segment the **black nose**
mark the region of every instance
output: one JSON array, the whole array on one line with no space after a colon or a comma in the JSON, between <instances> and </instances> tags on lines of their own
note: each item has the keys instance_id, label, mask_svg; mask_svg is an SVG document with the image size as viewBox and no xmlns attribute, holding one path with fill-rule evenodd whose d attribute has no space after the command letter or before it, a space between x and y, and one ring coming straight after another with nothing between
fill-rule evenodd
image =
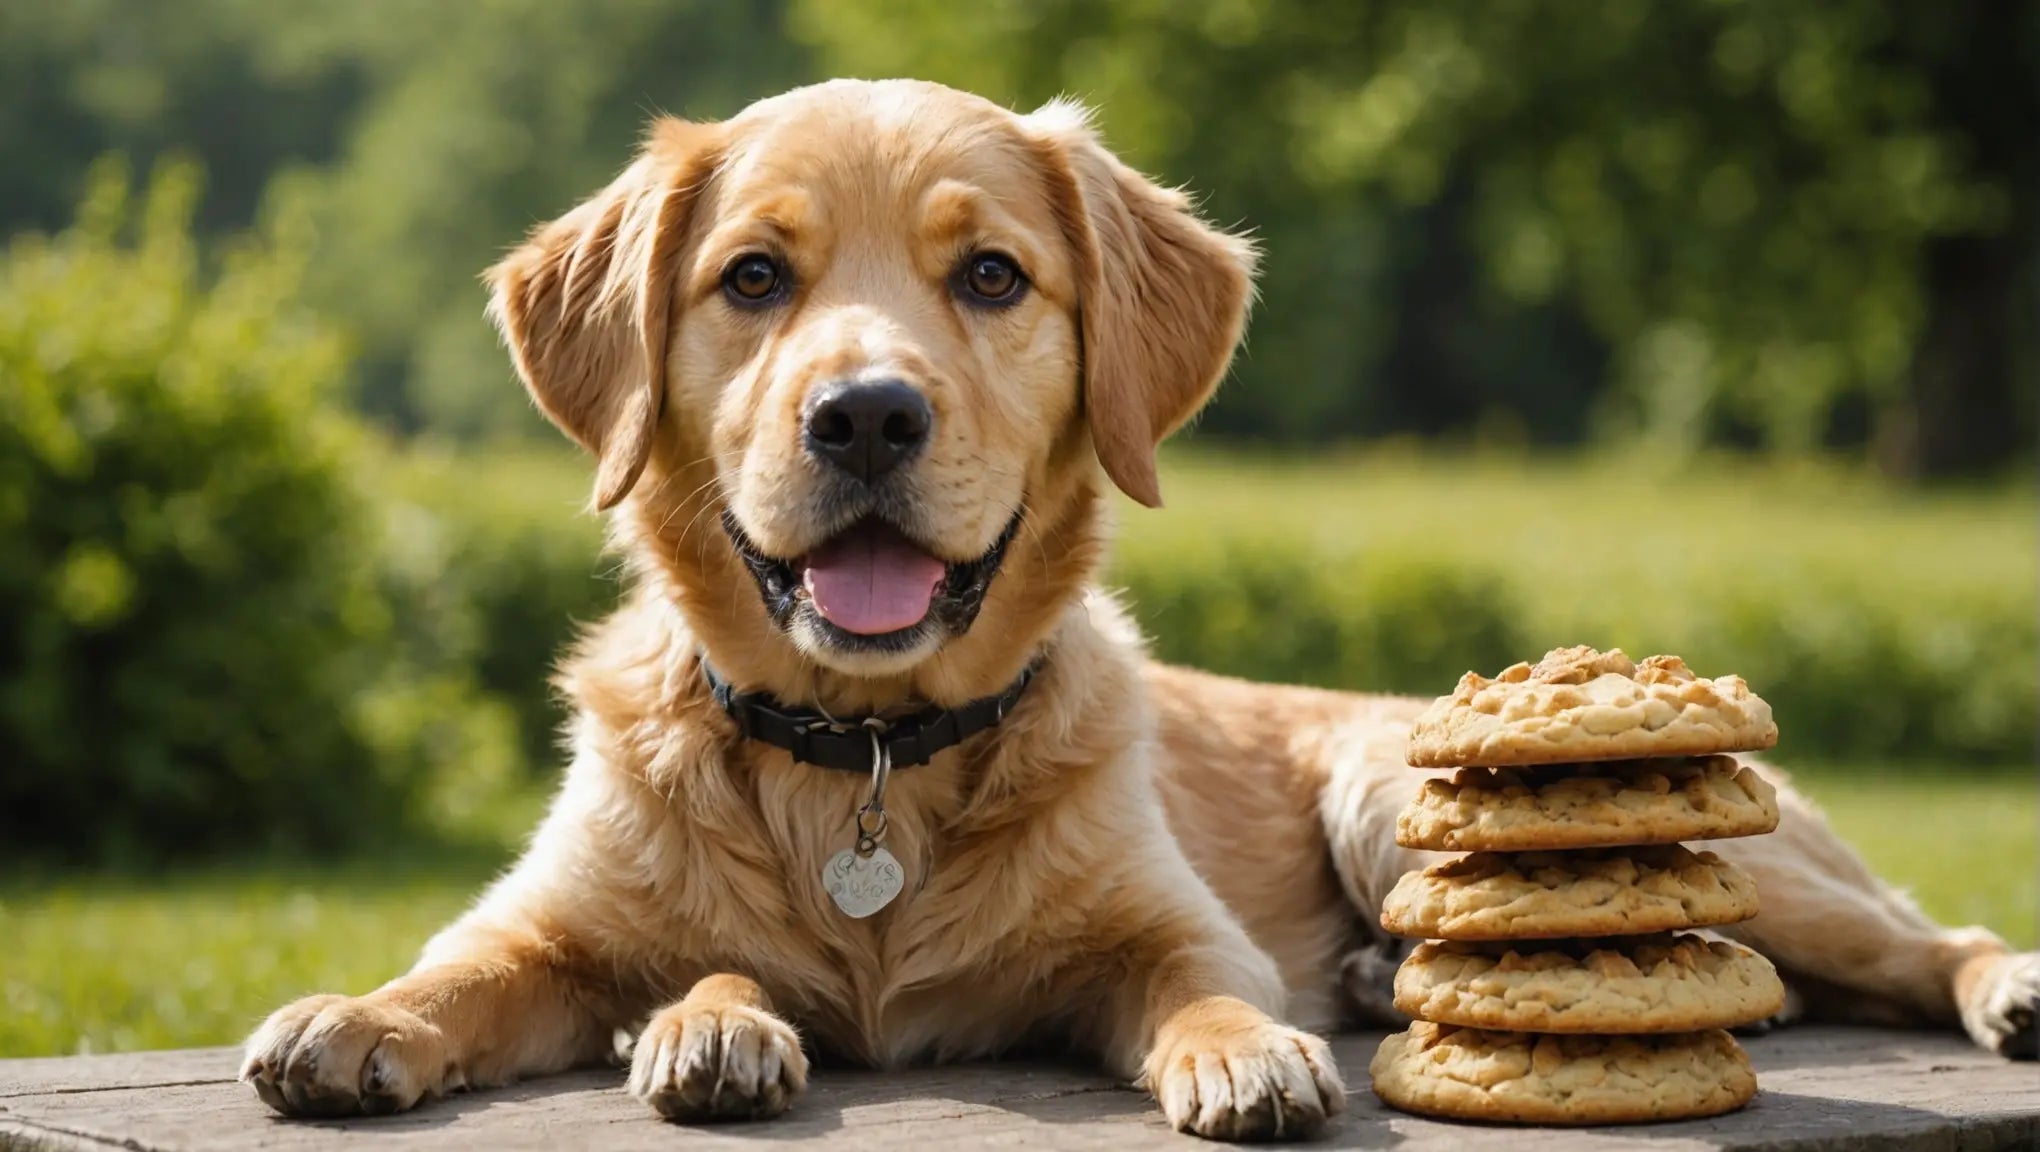
<instances>
[{"instance_id":1,"label":"black nose","mask_svg":"<svg viewBox=\"0 0 2040 1152\"><path fill-rule=\"evenodd\" d=\"M868 484L874 484L920 450L928 438L933 415L925 398L916 390L896 379L835 382L824 386L811 398L805 419L804 436L807 451Z\"/></svg>"}]
</instances>

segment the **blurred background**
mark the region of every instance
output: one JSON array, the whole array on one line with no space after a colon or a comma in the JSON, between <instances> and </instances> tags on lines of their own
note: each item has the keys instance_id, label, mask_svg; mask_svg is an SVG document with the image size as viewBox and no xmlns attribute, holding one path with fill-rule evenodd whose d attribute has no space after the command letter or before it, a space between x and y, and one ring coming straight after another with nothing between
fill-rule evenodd
<instances>
[{"instance_id":1,"label":"blurred background","mask_svg":"<svg viewBox=\"0 0 2040 1152\"><path fill-rule=\"evenodd\" d=\"M394 973L514 850L560 771L546 673L560 643L618 592L585 501L590 470L531 409L483 318L478 273L536 222L561 213L620 169L650 113L716 118L791 85L835 75L920 75L1026 108L1064 92L1095 103L1112 146L1266 243L1264 290L1246 354L1214 408L1164 461L1169 511L1126 510L1113 572L1164 657L1256 677L1429 694L1563 642L1681 653L1704 674L1738 671L1777 706L1783 762L1872 861L1937 914L2035 944L2039 502L2033 481L2040 343L2040 6L2015 1L1789 0L764 0L355 0L0 0L0 941L0 1056L232 1042L272 1007L306 991L364 992Z\"/></svg>"}]
</instances>

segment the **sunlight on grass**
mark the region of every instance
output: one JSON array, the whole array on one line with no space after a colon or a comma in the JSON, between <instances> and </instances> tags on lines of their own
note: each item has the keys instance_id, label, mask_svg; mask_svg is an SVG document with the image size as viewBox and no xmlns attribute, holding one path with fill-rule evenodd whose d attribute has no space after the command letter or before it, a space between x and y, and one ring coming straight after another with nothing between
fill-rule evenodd
<instances>
[{"instance_id":1,"label":"sunlight on grass","mask_svg":"<svg viewBox=\"0 0 2040 1152\"><path fill-rule=\"evenodd\" d=\"M1165 453L1162 475L1169 507L1156 512L1125 506L1119 522L1131 548L1194 546L1221 524L1229 537L1308 539L1325 554L1364 554L1377 547L1403 552L1415 545L1440 556L1501 557L1532 565L1536 574L1622 583L1642 571L1654 575L1684 571L1703 578L1709 569L1858 558L1882 581L1930 581L1941 587L2031 586L2040 573L2040 503L2027 488L1934 492L1889 485L1864 471L1806 463L1706 459L1673 467L1639 456L1606 455L1551 458L1378 447L1350 453L1293 457L1192 449Z\"/></svg>"},{"instance_id":2,"label":"sunlight on grass","mask_svg":"<svg viewBox=\"0 0 2040 1152\"><path fill-rule=\"evenodd\" d=\"M0 938L8 941L0 970L0 1057L225 1044L237 1041L269 1011L298 996L318 991L365 992L408 967L427 938L461 909L487 879L487 872L380 874L364 865L334 874L279 878L221 873L159 882L77 881L0 894Z\"/></svg>"},{"instance_id":3,"label":"sunlight on grass","mask_svg":"<svg viewBox=\"0 0 2040 1152\"><path fill-rule=\"evenodd\" d=\"M1637 458L1571 456L1562 460L1375 449L1360 453L1289 460L1252 454L1185 451L1167 454L1162 475L1168 507L1155 512L1120 502L1121 552L1191 563L1242 541L1286 549L1304 545L1334 563L1410 557L1501 571L1512 585L1535 592L1520 597L1541 632L1567 636L1584 621L1602 625L1631 618L1662 633L1694 590L1726 581L1748 589L1836 583L1873 590L1877 603L1903 602L1917 595L1939 604L2016 599L2028 608L2040 568L2040 507L2027 490L1929 493L1888 486L1863 472L1805 464L1705 461L1671 471Z\"/></svg>"}]
</instances>

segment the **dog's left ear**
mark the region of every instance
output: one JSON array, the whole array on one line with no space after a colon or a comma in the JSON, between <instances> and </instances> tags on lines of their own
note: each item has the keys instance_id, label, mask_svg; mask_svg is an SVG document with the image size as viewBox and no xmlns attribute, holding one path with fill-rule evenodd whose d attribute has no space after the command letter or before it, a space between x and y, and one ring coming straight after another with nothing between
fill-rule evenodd
<instances>
[{"instance_id":1,"label":"dog's left ear","mask_svg":"<svg viewBox=\"0 0 2040 1152\"><path fill-rule=\"evenodd\" d=\"M629 492L647 464L656 436L665 397L667 348L688 215L721 143L721 127L666 118L655 122L638 159L603 190L562 217L535 230L526 242L484 275L491 290L489 314L505 338L525 387L547 417L598 458L594 506L608 510Z\"/></svg>"},{"instance_id":2,"label":"dog's left ear","mask_svg":"<svg viewBox=\"0 0 2040 1152\"><path fill-rule=\"evenodd\" d=\"M1084 405L1095 451L1107 474L1126 495L1151 508L1162 504L1154 452L1204 405L1226 372L1245 326L1257 253L1251 241L1216 230L1197 216L1185 194L1158 186L1114 157L1097 139L1084 108L1058 100L1025 118L1039 149L1060 222L1075 252L1082 340Z\"/></svg>"}]
</instances>

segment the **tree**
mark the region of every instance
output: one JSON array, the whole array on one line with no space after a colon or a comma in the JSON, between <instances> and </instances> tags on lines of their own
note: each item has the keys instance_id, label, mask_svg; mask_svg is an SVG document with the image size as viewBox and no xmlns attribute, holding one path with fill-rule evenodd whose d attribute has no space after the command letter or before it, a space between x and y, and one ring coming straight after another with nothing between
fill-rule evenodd
<instances>
[{"instance_id":1,"label":"tree","mask_svg":"<svg viewBox=\"0 0 2040 1152\"><path fill-rule=\"evenodd\" d=\"M1216 432L1289 436L1448 430L1497 413L1543 439L1571 440L1593 427L1633 431L1674 452L1726 440L1795 453L1880 437L1931 410L1935 365L1918 360L1940 292L1959 308L1976 289L1927 272L1949 245L1988 248L2002 269L2035 268L2031 146L2034 15L2006 2L1906 7L1882 0L1772 4L1448 0L1444 3L1190 0L1180 3L999 2L960 8L927 0L805 0L794 23L831 66L860 74L918 73L1027 105L1067 91L1100 104L1111 141L1150 168L1207 192L1216 216L1256 226L1270 246L1265 292L1247 359L1208 422ZM1999 321L1960 360L1980 412L2029 418L2033 360ZM1985 309L2005 315L2016 277L1991 277ZM1975 429L1961 435L2003 457L2016 445ZM1992 392L2028 398L2011 412Z\"/></svg>"}]
</instances>

